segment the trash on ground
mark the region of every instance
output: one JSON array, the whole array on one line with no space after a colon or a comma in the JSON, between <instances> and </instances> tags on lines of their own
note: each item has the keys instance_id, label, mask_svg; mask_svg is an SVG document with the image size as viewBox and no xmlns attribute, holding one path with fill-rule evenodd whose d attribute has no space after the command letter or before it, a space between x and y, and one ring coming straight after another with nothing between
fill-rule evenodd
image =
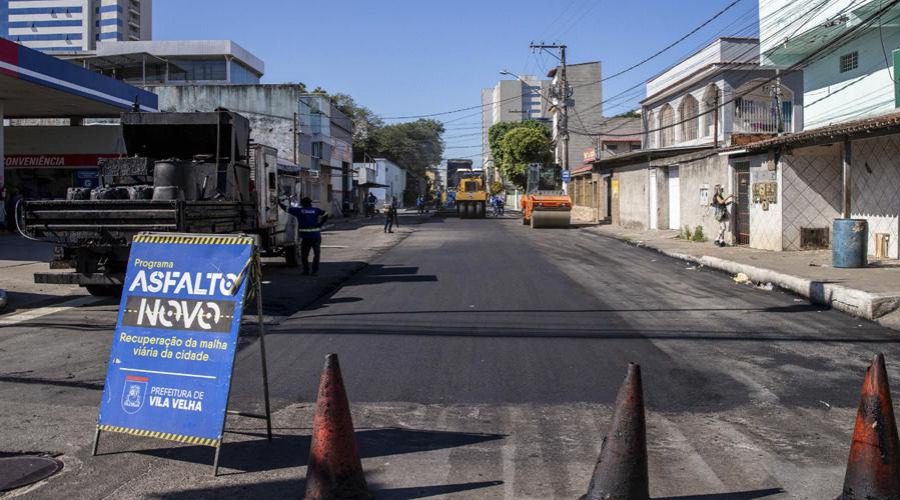
<instances>
[{"instance_id":1,"label":"trash on ground","mask_svg":"<svg viewBox=\"0 0 900 500\"><path fill-rule=\"evenodd\" d=\"M743 284L747 283L751 280L750 279L745 273L741 272L736 274L733 278L734 281L739 284Z\"/></svg>"},{"instance_id":2,"label":"trash on ground","mask_svg":"<svg viewBox=\"0 0 900 500\"><path fill-rule=\"evenodd\" d=\"M774 288L773 284L769 282L765 282L767 283L759 283L757 286L758 289L769 291L772 291Z\"/></svg>"},{"instance_id":3,"label":"trash on ground","mask_svg":"<svg viewBox=\"0 0 900 500\"><path fill-rule=\"evenodd\" d=\"M831 409L831 405L828 403L822 400L819 400L819 402L823 404L826 408L830 410Z\"/></svg>"}]
</instances>

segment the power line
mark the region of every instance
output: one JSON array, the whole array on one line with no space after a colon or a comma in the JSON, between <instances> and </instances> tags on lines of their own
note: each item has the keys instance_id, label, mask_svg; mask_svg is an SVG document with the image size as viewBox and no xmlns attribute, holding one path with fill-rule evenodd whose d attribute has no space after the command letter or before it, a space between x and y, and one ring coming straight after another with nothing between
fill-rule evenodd
<instances>
[{"instance_id":1,"label":"power line","mask_svg":"<svg viewBox=\"0 0 900 500\"><path fill-rule=\"evenodd\" d=\"M636 68L657 57L671 48L677 45L701 29L709 24L743 0L733 0L730 4L705 21L699 26L670 45L638 63L615 74L597 81L577 86L572 88L597 84L623 74ZM411 115L387 117L378 117L384 120L401 120L408 119L429 118L439 116L443 116L476 109L482 109L489 106L519 98L518 96L474 106L459 108L447 111L417 115Z\"/></svg>"},{"instance_id":2,"label":"power line","mask_svg":"<svg viewBox=\"0 0 900 500\"><path fill-rule=\"evenodd\" d=\"M708 77L720 76L730 69L728 66L741 63L744 57L756 49L753 45L729 61L722 64L724 69L719 70ZM790 36L794 35L801 29L813 18L815 13L825 6L830 0L823 0L818 4L802 15L810 17L792 32ZM588 108L582 111L588 111L605 104L612 100L631 92L639 89L645 85L644 81L639 83L612 97ZM596 133L581 131L577 131L576 135L605 135L605 133ZM847 6L840 12L837 15L853 7L859 0L854 0L851 4ZM671 77L676 80L680 73L675 73ZM791 26L787 26L778 32L782 32ZM711 56L708 60L713 61L716 56ZM775 21L770 21L771 25L775 25ZM677 64L669 68L676 68ZM686 69L683 71L690 71L690 69ZM781 47L774 49L777 51ZM698 64L703 63L700 60ZM762 27L762 22L759 26Z\"/></svg>"},{"instance_id":3,"label":"power line","mask_svg":"<svg viewBox=\"0 0 900 500\"><path fill-rule=\"evenodd\" d=\"M857 25L838 36L796 63L788 67L784 72L791 72L803 67L811 62L815 62L814 58L824 53L823 57L829 55L841 44L845 43L848 36L866 27L873 20L898 3L900 0L891 0L886 7L879 8L876 12ZM766 79L759 84L721 103L715 107L699 113L691 117L665 126L661 126L655 129L645 130L641 133L652 133L676 127L713 112L717 112L726 105L733 102L738 98L760 88L776 79L780 75L776 75ZM628 136L624 134L588 133L572 131L576 134L586 136ZM827 52L823 52L828 49L833 49Z\"/></svg>"}]
</instances>

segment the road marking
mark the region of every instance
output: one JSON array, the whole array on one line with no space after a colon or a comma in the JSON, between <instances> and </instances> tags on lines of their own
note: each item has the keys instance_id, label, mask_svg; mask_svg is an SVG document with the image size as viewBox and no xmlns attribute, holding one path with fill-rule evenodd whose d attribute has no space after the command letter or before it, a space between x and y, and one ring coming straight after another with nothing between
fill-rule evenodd
<instances>
[{"instance_id":1,"label":"road marking","mask_svg":"<svg viewBox=\"0 0 900 500\"><path fill-rule=\"evenodd\" d=\"M120 368L121 371L136 372L157 374L187 377L207 379L215 380L217 378L214 376L201 375L173 372L158 371L152 370L147 370L127 368Z\"/></svg>"},{"instance_id":2,"label":"road marking","mask_svg":"<svg viewBox=\"0 0 900 500\"><path fill-rule=\"evenodd\" d=\"M332 249L344 249L348 248L347 246L335 245L322 245L321 248Z\"/></svg>"},{"instance_id":3,"label":"road marking","mask_svg":"<svg viewBox=\"0 0 900 500\"><path fill-rule=\"evenodd\" d=\"M74 308L92 304L102 301L103 299L99 297L87 296L84 296L66 301L54 306L48 306L20 312L4 317L0 317L0 326L8 326L18 324Z\"/></svg>"}]
</instances>

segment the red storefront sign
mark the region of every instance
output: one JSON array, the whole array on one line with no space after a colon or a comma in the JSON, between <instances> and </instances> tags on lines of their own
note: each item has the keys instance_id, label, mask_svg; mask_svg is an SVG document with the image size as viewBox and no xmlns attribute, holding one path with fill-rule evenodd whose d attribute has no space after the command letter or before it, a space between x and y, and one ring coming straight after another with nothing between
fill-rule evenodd
<instances>
[{"instance_id":1,"label":"red storefront sign","mask_svg":"<svg viewBox=\"0 0 900 500\"><path fill-rule=\"evenodd\" d=\"M60 154L38 155L16 155L14 154L5 156L5 169L31 169L54 168L75 168L96 167L100 158L116 158L121 155L115 154Z\"/></svg>"}]
</instances>

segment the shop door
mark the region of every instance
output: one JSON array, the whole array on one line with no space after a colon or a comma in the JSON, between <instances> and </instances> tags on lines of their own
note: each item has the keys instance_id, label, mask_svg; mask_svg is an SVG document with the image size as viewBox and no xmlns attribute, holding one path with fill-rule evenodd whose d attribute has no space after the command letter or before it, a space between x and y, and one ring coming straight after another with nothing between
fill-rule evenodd
<instances>
[{"instance_id":1,"label":"shop door","mask_svg":"<svg viewBox=\"0 0 900 500\"><path fill-rule=\"evenodd\" d=\"M680 192L679 169L676 165L668 168L668 189L669 229L680 229Z\"/></svg>"},{"instance_id":2,"label":"shop door","mask_svg":"<svg viewBox=\"0 0 900 500\"><path fill-rule=\"evenodd\" d=\"M656 176L656 170L650 170L648 179L649 207L649 228L654 229L658 229L658 207L657 192L658 194Z\"/></svg>"},{"instance_id":3,"label":"shop door","mask_svg":"<svg viewBox=\"0 0 900 500\"><path fill-rule=\"evenodd\" d=\"M750 180L749 165L745 164L740 164L736 166L735 183L736 187L735 202L733 213L734 225L733 230L735 237L736 244L741 245L749 245L750 239Z\"/></svg>"},{"instance_id":4,"label":"shop door","mask_svg":"<svg viewBox=\"0 0 900 500\"><path fill-rule=\"evenodd\" d=\"M605 214L607 219L612 223L612 205L613 201L612 180L612 175L606 177L604 181L606 190L606 212Z\"/></svg>"}]
</instances>

